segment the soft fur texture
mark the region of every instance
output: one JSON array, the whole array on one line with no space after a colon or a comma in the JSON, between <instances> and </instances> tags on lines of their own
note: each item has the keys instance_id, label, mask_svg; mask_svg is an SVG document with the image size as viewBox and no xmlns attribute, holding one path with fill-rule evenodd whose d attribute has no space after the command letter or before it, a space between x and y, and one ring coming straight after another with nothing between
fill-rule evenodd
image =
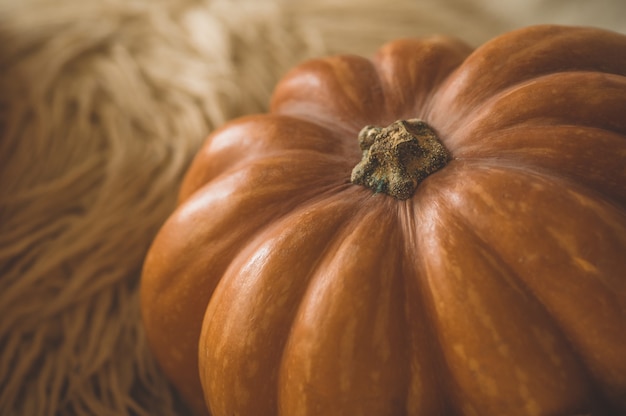
<instances>
[{"instance_id":1,"label":"soft fur texture","mask_svg":"<svg viewBox=\"0 0 626 416\"><path fill-rule=\"evenodd\" d=\"M175 0L0 0L0 415L78 414L111 415L166 415L186 413L152 359L144 339L138 307L138 288L143 257L155 233L174 206L178 183L196 149L210 131L232 117L264 110L275 82L291 66L309 57L340 52L370 54L383 42L396 37L440 33L456 35L475 45L512 27L533 23L542 3L513 2L519 11L507 11L495 1L333 0L217 0L211 1ZM615 18L618 3L605 3L606 21L572 21L622 29Z\"/></svg>"}]
</instances>

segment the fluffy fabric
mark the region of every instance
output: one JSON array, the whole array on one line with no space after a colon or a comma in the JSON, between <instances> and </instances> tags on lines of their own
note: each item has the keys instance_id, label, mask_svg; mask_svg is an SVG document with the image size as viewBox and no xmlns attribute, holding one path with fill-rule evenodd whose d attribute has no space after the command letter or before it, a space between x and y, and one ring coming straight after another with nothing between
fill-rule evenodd
<instances>
[{"instance_id":1,"label":"fluffy fabric","mask_svg":"<svg viewBox=\"0 0 626 416\"><path fill-rule=\"evenodd\" d=\"M289 67L308 57L340 52L371 54L381 43L396 37L442 33L456 35L475 45L515 25L490 11L460 0L418 2L407 0L290 1L270 0L211 1L121 0L27 0L23 1L1 0L0 9L0 317L0 415L88 414L101 415L166 415L186 413L150 355L143 335L138 305L138 288L143 257L156 231L172 209L182 174L205 136L224 121L246 113L263 111L275 82Z\"/></svg>"}]
</instances>

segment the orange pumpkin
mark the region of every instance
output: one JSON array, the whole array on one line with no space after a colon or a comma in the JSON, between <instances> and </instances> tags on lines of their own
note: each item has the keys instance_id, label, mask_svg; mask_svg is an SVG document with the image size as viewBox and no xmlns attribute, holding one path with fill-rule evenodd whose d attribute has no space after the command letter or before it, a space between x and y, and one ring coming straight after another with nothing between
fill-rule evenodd
<instances>
[{"instance_id":1,"label":"orange pumpkin","mask_svg":"<svg viewBox=\"0 0 626 416\"><path fill-rule=\"evenodd\" d=\"M626 414L626 35L590 28L536 26L504 34L473 51L463 43L447 37L395 41L383 46L372 60L354 56L337 56L305 62L286 75L275 90L269 113L236 119L211 135L191 166L182 187L179 206L160 231L146 260L142 284L142 307L148 339L165 372L199 413L205 412L203 395L213 415L487 415Z\"/></svg>"}]
</instances>

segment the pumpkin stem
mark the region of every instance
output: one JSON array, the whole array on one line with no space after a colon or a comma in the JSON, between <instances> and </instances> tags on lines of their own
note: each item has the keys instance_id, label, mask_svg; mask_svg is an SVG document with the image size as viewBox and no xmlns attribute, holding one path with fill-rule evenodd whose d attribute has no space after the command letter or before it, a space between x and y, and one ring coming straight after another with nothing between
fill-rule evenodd
<instances>
[{"instance_id":1,"label":"pumpkin stem","mask_svg":"<svg viewBox=\"0 0 626 416\"><path fill-rule=\"evenodd\" d=\"M367 126L362 129L358 136L360 146L363 153L362 160L354 167L350 181L354 184L365 186L377 193L385 193L399 200L405 200L410 198L421 181L434 172L445 166L450 159L450 154L441 142L432 128L422 120L415 119L397 121L386 127Z\"/></svg>"}]
</instances>

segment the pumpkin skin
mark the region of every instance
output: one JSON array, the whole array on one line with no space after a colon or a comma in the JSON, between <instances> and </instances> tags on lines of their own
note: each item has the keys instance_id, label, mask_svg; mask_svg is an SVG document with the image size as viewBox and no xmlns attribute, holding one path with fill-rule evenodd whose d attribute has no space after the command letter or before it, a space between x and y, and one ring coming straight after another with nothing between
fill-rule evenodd
<instances>
[{"instance_id":1,"label":"pumpkin skin","mask_svg":"<svg viewBox=\"0 0 626 416\"><path fill-rule=\"evenodd\" d=\"M336 56L303 63L287 74L275 89L269 113L236 119L211 135L189 169L180 192L179 206L158 234L146 258L142 281L142 311L149 343L164 370L198 414L206 412L203 396L213 415L488 415L625 414L626 410L626 36L597 29L539 25L505 34L472 51L465 43L446 37L396 40L382 47L372 60L354 56ZM350 183L351 171L363 156L356 138L363 125L380 125L417 117L433 127L452 159L422 182L410 199L402 200Z\"/></svg>"}]
</instances>

